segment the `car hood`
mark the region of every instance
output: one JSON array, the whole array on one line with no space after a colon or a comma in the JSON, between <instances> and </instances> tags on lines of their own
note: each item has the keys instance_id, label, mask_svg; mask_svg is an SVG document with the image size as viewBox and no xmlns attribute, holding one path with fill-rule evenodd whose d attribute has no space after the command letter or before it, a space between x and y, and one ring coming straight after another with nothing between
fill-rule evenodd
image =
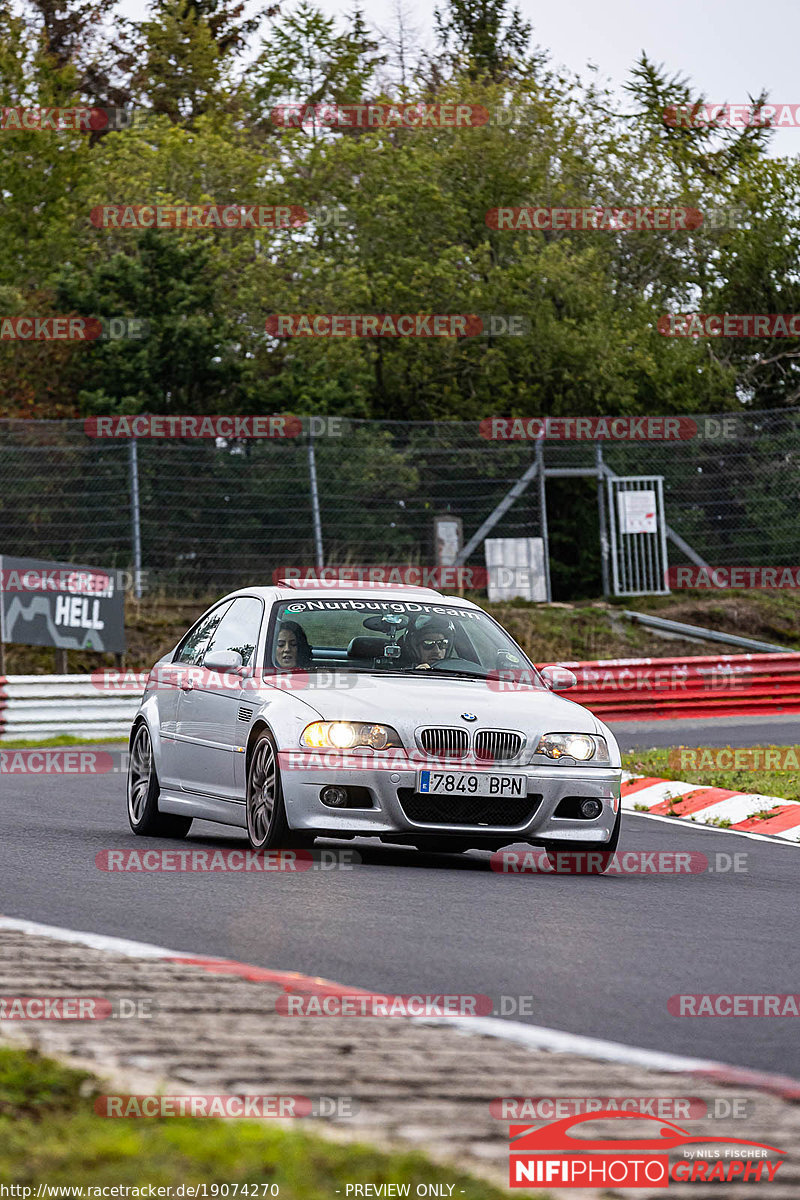
<instances>
[{"instance_id":1,"label":"car hood","mask_svg":"<svg viewBox=\"0 0 800 1200\"><path fill-rule=\"evenodd\" d=\"M392 725L401 733L409 734L423 725L450 725L512 729L524 732L528 737L545 732L602 732L602 727L587 709L547 690L528 688L518 691L495 691L483 680L382 676L341 673L338 678L339 686L318 689L306 696L324 720L361 720ZM476 721L466 722L463 713L474 714Z\"/></svg>"}]
</instances>

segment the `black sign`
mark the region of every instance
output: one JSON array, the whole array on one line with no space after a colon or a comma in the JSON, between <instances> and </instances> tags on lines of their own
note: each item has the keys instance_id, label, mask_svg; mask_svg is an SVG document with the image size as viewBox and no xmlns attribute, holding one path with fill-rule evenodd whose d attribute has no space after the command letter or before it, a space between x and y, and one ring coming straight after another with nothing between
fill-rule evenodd
<instances>
[{"instance_id":1,"label":"black sign","mask_svg":"<svg viewBox=\"0 0 800 1200\"><path fill-rule=\"evenodd\" d=\"M124 607L124 587L120 586L122 573L115 570L0 555L0 642L51 646L66 649L119 653L125 652Z\"/></svg>"}]
</instances>

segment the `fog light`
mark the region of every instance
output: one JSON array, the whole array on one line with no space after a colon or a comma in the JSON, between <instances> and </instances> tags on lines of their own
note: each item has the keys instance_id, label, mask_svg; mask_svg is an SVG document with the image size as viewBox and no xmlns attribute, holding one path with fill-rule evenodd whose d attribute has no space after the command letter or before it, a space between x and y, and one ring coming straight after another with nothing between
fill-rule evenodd
<instances>
[{"instance_id":1,"label":"fog light","mask_svg":"<svg viewBox=\"0 0 800 1200\"><path fill-rule=\"evenodd\" d=\"M328 786L323 788L320 794L320 798L323 804L330 807L342 807L346 806L348 797L345 788L334 786Z\"/></svg>"},{"instance_id":2,"label":"fog light","mask_svg":"<svg viewBox=\"0 0 800 1200\"><path fill-rule=\"evenodd\" d=\"M599 816L602 811L602 803L595 799L586 799L581 802L580 810L583 817L589 819L593 819Z\"/></svg>"}]
</instances>

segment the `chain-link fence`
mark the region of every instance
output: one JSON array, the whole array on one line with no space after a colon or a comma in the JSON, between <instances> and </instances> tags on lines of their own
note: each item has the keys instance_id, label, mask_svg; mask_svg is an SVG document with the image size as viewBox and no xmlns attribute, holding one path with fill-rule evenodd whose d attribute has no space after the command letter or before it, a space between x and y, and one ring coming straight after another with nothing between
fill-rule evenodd
<instances>
[{"instance_id":1,"label":"chain-link fence","mask_svg":"<svg viewBox=\"0 0 800 1200\"><path fill-rule=\"evenodd\" d=\"M146 589L195 592L269 581L276 566L317 564L321 543L325 564L435 564L434 517L447 513L461 518L466 545L517 484L517 493L486 535L496 537L540 537L548 531L556 599L599 592L598 457L616 475L663 475L667 523L705 562L732 565L794 565L800 562L800 408L695 419L699 435L676 441L491 439L486 423L348 421L336 436L299 436L276 439L167 438L105 439L86 436L83 421L0 421L0 553L133 570L137 530ZM482 537L468 557L469 564L484 565ZM313 478L318 494L319 536L315 537ZM545 468L524 486L538 455ZM685 554L672 543L670 561L686 562Z\"/></svg>"}]
</instances>

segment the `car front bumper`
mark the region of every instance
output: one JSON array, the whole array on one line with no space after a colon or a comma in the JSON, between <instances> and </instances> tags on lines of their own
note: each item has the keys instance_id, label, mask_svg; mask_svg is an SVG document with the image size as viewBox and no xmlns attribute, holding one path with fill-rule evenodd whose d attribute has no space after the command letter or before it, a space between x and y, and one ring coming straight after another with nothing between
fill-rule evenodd
<instances>
[{"instance_id":1,"label":"car front bumper","mask_svg":"<svg viewBox=\"0 0 800 1200\"><path fill-rule=\"evenodd\" d=\"M529 805L520 802L510 824L508 811L499 819L491 810L503 808L503 801L486 800L479 820L461 820L456 796L446 820L419 820L421 803L409 803L409 797L428 800L440 797L421 797L416 793L417 773L416 769L377 769L371 765L346 766L339 763L333 769L309 764L307 754L302 765L292 766L292 755L281 755L281 776L288 822L292 829L356 835L400 835L405 839L453 836L461 840L465 834L488 840L564 842L604 843L611 837L620 804L621 769L612 767L513 765L492 768L490 772L466 767L469 774L526 775ZM369 808L334 808L324 805L319 795L324 786L367 788L373 806ZM602 801L602 813L595 819L566 819L552 815L562 799L574 796Z\"/></svg>"}]
</instances>

